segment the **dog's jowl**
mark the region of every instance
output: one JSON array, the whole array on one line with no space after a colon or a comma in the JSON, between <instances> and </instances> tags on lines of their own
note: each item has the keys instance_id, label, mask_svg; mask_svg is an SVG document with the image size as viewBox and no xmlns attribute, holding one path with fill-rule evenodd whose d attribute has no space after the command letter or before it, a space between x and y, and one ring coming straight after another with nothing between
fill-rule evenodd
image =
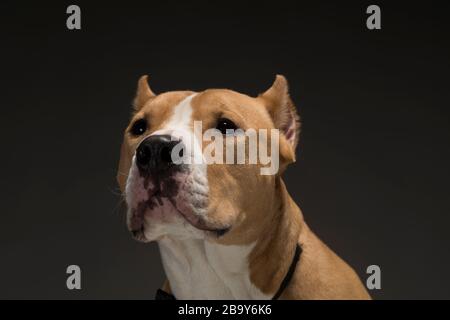
<instances>
[{"instance_id":1,"label":"dog's jowl","mask_svg":"<svg viewBox=\"0 0 450 320\"><path fill-rule=\"evenodd\" d=\"M227 89L211 89L200 92L178 91L155 94L148 85L147 76L139 79L132 118L124 133L117 179L127 204L127 225L134 238L143 242L157 241L167 279L163 289L177 299L367 299L369 295L353 269L322 243L308 227L299 208L287 191L282 176L288 165L295 162L295 152L300 132L300 120L293 101L289 98L287 80L282 76L277 76L272 86L255 98ZM257 161L248 161L254 155L260 156L260 150L269 150L277 169L269 174L261 173L267 162L256 156ZM257 139L257 143L251 142L251 136L245 133L275 130L278 134ZM223 162L210 161L211 144L214 144L214 159L225 157L230 147L240 150ZM201 122L201 130L194 130L194 123Z\"/></svg>"}]
</instances>

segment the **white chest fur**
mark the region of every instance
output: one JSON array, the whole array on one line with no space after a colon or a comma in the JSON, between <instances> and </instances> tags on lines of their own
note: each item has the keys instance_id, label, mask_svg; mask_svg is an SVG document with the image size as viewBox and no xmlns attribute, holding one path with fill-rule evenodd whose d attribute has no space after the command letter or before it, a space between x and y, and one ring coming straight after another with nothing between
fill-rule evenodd
<instances>
[{"instance_id":1,"label":"white chest fur","mask_svg":"<svg viewBox=\"0 0 450 320\"><path fill-rule=\"evenodd\" d=\"M177 299L270 299L272 296L265 295L251 283L249 275L248 261L247 257L254 245L238 246L228 246L212 243L199 239L192 239L180 240L166 237L158 242L160 247L163 265L173 293Z\"/></svg>"}]
</instances>

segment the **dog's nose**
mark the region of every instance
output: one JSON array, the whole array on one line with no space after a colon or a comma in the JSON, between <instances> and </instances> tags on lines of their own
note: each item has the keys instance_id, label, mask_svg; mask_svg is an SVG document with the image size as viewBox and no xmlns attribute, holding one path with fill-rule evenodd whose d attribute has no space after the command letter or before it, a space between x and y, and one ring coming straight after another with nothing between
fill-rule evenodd
<instances>
[{"instance_id":1,"label":"dog's nose","mask_svg":"<svg viewBox=\"0 0 450 320\"><path fill-rule=\"evenodd\" d=\"M138 167L142 170L147 170L151 171L156 170L163 170L173 165L172 156L172 149L181 141L173 141L170 135L153 135L155 136L150 136L141 142L136 151L136 162Z\"/></svg>"}]
</instances>

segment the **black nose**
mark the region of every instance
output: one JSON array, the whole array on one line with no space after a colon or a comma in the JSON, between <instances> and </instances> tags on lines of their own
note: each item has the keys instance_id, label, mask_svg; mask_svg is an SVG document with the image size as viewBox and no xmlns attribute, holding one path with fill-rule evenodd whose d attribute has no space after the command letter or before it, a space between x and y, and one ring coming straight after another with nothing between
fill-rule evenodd
<instances>
[{"instance_id":1,"label":"black nose","mask_svg":"<svg viewBox=\"0 0 450 320\"><path fill-rule=\"evenodd\" d=\"M136 161L137 165L141 170L150 171L165 170L173 165L172 157L171 156L173 148L180 142L171 140L171 136L167 135L155 135L149 137L142 141L136 151Z\"/></svg>"}]
</instances>

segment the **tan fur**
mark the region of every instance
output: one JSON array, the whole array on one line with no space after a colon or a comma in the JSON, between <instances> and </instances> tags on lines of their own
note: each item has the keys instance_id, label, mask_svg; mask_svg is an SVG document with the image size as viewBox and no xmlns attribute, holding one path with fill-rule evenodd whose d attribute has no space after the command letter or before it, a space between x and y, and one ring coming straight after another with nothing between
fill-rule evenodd
<instances>
[{"instance_id":1,"label":"tan fur","mask_svg":"<svg viewBox=\"0 0 450 320\"><path fill-rule=\"evenodd\" d=\"M198 93L191 101L193 111L192 120L202 120L204 130L214 127L219 116L229 118L240 128L269 129L276 128L281 131L280 142L280 171L278 175L266 176L259 174L260 164L250 165L236 165L214 164L208 165L207 171L209 186L208 220L218 225L232 225L232 229L222 237L209 240L224 244L256 244L249 257L250 277L252 283L264 293L272 295L276 292L290 265L296 244L300 243L303 250L293 278L281 298L290 299L370 299L369 295L354 271L311 232L303 219L302 213L288 193L281 177L288 164L295 162L295 149L299 140L300 122L296 109L288 93L287 80L282 76L277 76L271 88L255 98L226 89L211 89ZM162 127L173 111L173 107L193 92L189 91L171 92L155 95L148 86L147 79L144 75L139 81L137 95L134 102L135 110L129 125L125 131L117 179L123 193L134 150L143 137L133 137L127 132L136 119L147 118L150 125L147 135ZM164 288L169 289L170 285L167 281Z\"/></svg>"},{"instance_id":2,"label":"tan fur","mask_svg":"<svg viewBox=\"0 0 450 320\"><path fill-rule=\"evenodd\" d=\"M301 245L302 253L294 275L289 285L282 295L280 299L370 299L369 295L353 269L328 248L309 228L303 219L302 213L286 191L284 184L281 180L277 192L279 196L278 208L285 208L280 210L275 207L272 214L272 218L250 258L250 264L253 282L266 293L276 292L290 265L297 242Z\"/></svg>"}]
</instances>

